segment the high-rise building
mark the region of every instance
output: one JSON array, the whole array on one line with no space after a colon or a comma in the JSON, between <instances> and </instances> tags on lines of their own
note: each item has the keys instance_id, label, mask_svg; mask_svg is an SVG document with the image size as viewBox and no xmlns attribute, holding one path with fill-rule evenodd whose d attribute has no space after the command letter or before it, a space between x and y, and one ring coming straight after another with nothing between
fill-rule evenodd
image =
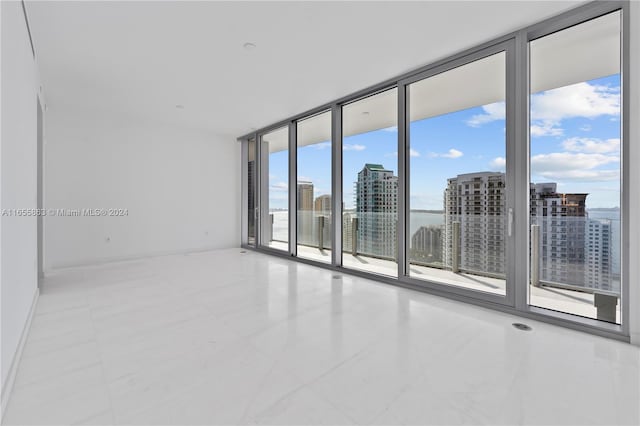
<instances>
[{"instance_id":1,"label":"high-rise building","mask_svg":"<svg viewBox=\"0 0 640 426\"><path fill-rule=\"evenodd\" d=\"M314 204L314 208L315 212L319 214L326 215L330 214L331 210L331 195L326 194L316 197Z\"/></svg>"},{"instance_id":2,"label":"high-rise building","mask_svg":"<svg viewBox=\"0 0 640 426\"><path fill-rule=\"evenodd\" d=\"M313 232L314 226L314 214L313 210L314 192L314 186L312 182L302 181L297 181L297 235L299 244L316 246L317 242Z\"/></svg>"},{"instance_id":3,"label":"high-rise building","mask_svg":"<svg viewBox=\"0 0 640 426\"><path fill-rule=\"evenodd\" d=\"M440 225L431 225L427 226L422 226L412 235L410 250L410 258L411 262L434 264L442 264L443 260L443 254L444 240L443 236L444 227Z\"/></svg>"},{"instance_id":4,"label":"high-rise building","mask_svg":"<svg viewBox=\"0 0 640 426\"><path fill-rule=\"evenodd\" d=\"M539 233L539 279L543 282L559 283L611 291L618 291L612 278L612 232L610 220L588 219L586 207L586 193L557 193L557 183L546 183L530 184L530 202L531 224L536 226ZM481 172L462 175L448 179L448 185L445 191L445 232L443 244L443 261L446 266L452 266L452 256L457 252L459 267L462 270L504 275L505 271L505 216L506 198L504 173ZM412 240L412 247L431 243L435 230L428 238L426 227L417 231ZM453 227L455 222L459 223L460 235L456 247L453 240Z\"/></svg>"},{"instance_id":5,"label":"high-rise building","mask_svg":"<svg viewBox=\"0 0 640 426\"><path fill-rule=\"evenodd\" d=\"M343 237L342 242L342 248L344 252L352 252L353 232L353 218L356 216L352 213L348 212L344 212L342 218L343 216L342 225L342 233Z\"/></svg>"},{"instance_id":6,"label":"high-rise building","mask_svg":"<svg viewBox=\"0 0 640 426\"><path fill-rule=\"evenodd\" d=\"M314 205L314 234L319 240L322 235L322 244L323 248L331 248L331 213L332 209L331 202L332 199L330 194L324 194L315 198Z\"/></svg>"},{"instance_id":7,"label":"high-rise building","mask_svg":"<svg viewBox=\"0 0 640 426\"><path fill-rule=\"evenodd\" d=\"M504 173L494 172L475 172L477 173L462 174L449 179L444 195L445 215L445 230L444 259L447 266L452 265L453 257L457 251L459 268L463 270L501 275L505 274L505 212L506 204L505 177ZM453 241L455 222L459 223L460 237L457 243Z\"/></svg>"},{"instance_id":8,"label":"high-rise building","mask_svg":"<svg viewBox=\"0 0 640 426\"><path fill-rule=\"evenodd\" d=\"M358 174L358 179L355 185L356 211L358 218L357 243L358 253L389 258L396 258L397 197L398 193L398 179L391 170L386 170L382 164L366 164Z\"/></svg>"},{"instance_id":9,"label":"high-rise building","mask_svg":"<svg viewBox=\"0 0 640 426\"><path fill-rule=\"evenodd\" d=\"M540 281L546 281L581 286L585 286L585 269L586 265L585 248L585 234L587 218L586 211L586 198L588 194L582 193L566 194L556 192L557 183L531 183L530 188L531 225L539 225L539 241Z\"/></svg>"},{"instance_id":10,"label":"high-rise building","mask_svg":"<svg viewBox=\"0 0 640 426\"><path fill-rule=\"evenodd\" d=\"M619 291L619 288L615 288L615 284L612 278L612 225L610 220L600 219L588 219L585 234L586 267L585 286L591 288L609 291Z\"/></svg>"},{"instance_id":11,"label":"high-rise building","mask_svg":"<svg viewBox=\"0 0 640 426\"><path fill-rule=\"evenodd\" d=\"M314 191L314 186L312 182L302 181L297 181L297 209L304 211L313 211Z\"/></svg>"}]
</instances>

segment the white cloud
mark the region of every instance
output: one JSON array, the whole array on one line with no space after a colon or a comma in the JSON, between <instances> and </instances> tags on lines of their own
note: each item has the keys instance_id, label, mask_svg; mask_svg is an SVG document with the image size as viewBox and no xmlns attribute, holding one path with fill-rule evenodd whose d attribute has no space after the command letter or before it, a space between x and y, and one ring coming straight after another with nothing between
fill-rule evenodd
<instances>
[{"instance_id":1,"label":"white cloud","mask_svg":"<svg viewBox=\"0 0 640 426\"><path fill-rule=\"evenodd\" d=\"M605 165L619 162L619 157L597 153L582 153L561 152L557 153L541 154L531 157L531 171L532 175L538 175L551 180L583 180L587 181L600 180L611 180L618 179L619 173L618 169L598 170L593 170L599 167Z\"/></svg>"},{"instance_id":2,"label":"white cloud","mask_svg":"<svg viewBox=\"0 0 640 426\"><path fill-rule=\"evenodd\" d=\"M389 127L381 129L381 130L389 132L397 132L397 126L391 126L393 127Z\"/></svg>"},{"instance_id":3,"label":"white cloud","mask_svg":"<svg viewBox=\"0 0 640 426\"><path fill-rule=\"evenodd\" d=\"M327 141L326 142L316 143L318 144L313 144L312 146L319 150L322 150L327 148L331 148L331 142Z\"/></svg>"},{"instance_id":4,"label":"white cloud","mask_svg":"<svg viewBox=\"0 0 640 426\"><path fill-rule=\"evenodd\" d=\"M578 128L582 131L587 132L592 130L592 129L591 125L587 124L586 124Z\"/></svg>"},{"instance_id":5,"label":"white cloud","mask_svg":"<svg viewBox=\"0 0 640 426\"><path fill-rule=\"evenodd\" d=\"M278 191L287 191L288 189L288 184L285 182L279 182L272 185L271 184L271 189Z\"/></svg>"},{"instance_id":6,"label":"white cloud","mask_svg":"<svg viewBox=\"0 0 640 426\"><path fill-rule=\"evenodd\" d=\"M530 129L530 133L532 137L547 136L562 136L564 132L563 128L558 127L558 124L551 121L543 121L536 123L532 123Z\"/></svg>"},{"instance_id":7,"label":"white cloud","mask_svg":"<svg viewBox=\"0 0 640 426\"><path fill-rule=\"evenodd\" d=\"M531 96L531 133L532 137L543 136L559 136L563 134L563 130L560 126L562 120L575 117L594 118L606 115L615 116L611 119L616 120L620 113L620 88L597 85L582 82L542 92ZM505 106L504 101L483 106L483 114L474 115L467 123L470 127L477 127L490 122L505 119ZM584 125L582 131L587 131Z\"/></svg>"},{"instance_id":8,"label":"white cloud","mask_svg":"<svg viewBox=\"0 0 640 426\"><path fill-rule=\"evenodd\" d=\"M566 171L538 173L538 174L546 178L556 180L560 179L578 181L610 181L619 179L619 170L564 170Z\"/></svg>"},{"instance_id":9,"label":"white cloud","mask_svg":"<svg viewBox=\"0 0 640 426\"><path fill-rule=\"evenodd\" d=\"M435 157L446 158L454 159L464 156L463 152L453 148L449 149L447 153L438 153L432 152L427 155L432 158L437 158Z\"/></svg>"},{"instance_id":10,"label":"white cloud","mask_svg":"<svg viewBox=\"0 0 640 426\"><path fill-rule=\"evenodd\" d=\"M411 149L410 150L410 157L420 157L421 155L417 150ZM385 157L397 157L398 154L397 151L396 152L385 154Z\"/></svg>"},{"instance_id":11,"label":"white cloud","mask_svg":"<svg viewBox=\"0 0 640 426\"><path fill-rule=\"evenodd\" d=\"M531 169L537 173L551 171L558 171L572 169L592 169L599 166L610 163L619 162L619 157L600 154L572 153L565 152L557 152L559 153L540 154L536 155L531 158Z\"/></svg>"},{"instance_id":12,"label":"white cloud","mask_svg":"<svg viewBox=\"0 0 640 426\"><path fill-rule=\"evenodd\" d=\"M478 127L484 124L495 121L500 120L504 120L506 116L505 102L498 102L482 106L484 113L472 116L467 122L468 125L472 127Z\"/></svg>"},{"instance_id":13,"label":"white cloud","mask_svg":"<svg viewBox=\"0 0 640 426\"><path fill-rule=\"evenodd\" d=\"M620 149L620 139L616 138L604 140L593 138L584 138L574 137L561 142L565 150L574 152L593 153L619 153Z\"/></svg>"},{"instance_id":14,"label":"white cloud","mask_svg":"<svg viewBox=\"0 0 640 426\"><path fill-rule=\"evenodd\" d=\"M556 123L564 119L578 117L594 118L604 115L618 116L620 112L620 97L619 88L613 88L605 86L592 85L586 82L583 82L535 94L531 98L531 120L548 120Z\"/></svg>"},{"instance_id":15,"label":"white cloud","mask_svg":"<svg viewBox=\"0 0 640 426\"><path fill-rule=\"evenodd\" d=\"M460 151L452 148L452 149L449 150L447 154L442 155L443 157L448 158L458 158L464 155L463 152Z\"/></svg>"},{"instance_id":16,"label":"white cloud","mask_svg":"<svg viewBox=\"0 0 640 426\"><path fill-rule=\"evenodd\" d=\"M358 144L344 144L343 146L343 150L348 151L362 151L366 149L366 146Z\"/></svg>"},{"instance_id":17,"label":"white cloud","mask_svg":"<svg viewBox=\"0 0 640 426\"><path fill-rule=\"evenodd\" d=\"M497 171L504 171L506 168L506 159L503 157L497 157L491 161L490 166L491 169Z\"/></svg>"}]
</instances>

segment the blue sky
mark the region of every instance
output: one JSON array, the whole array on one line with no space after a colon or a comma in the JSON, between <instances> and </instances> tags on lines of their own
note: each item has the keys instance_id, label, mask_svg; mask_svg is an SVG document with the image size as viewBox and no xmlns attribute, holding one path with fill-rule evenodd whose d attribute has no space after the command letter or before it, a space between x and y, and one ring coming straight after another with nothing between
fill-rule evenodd
<instances>
[{"instance_id":1,"label":"blue sky","mask_svg":"<svg viewBox=\"0 0 640 426\"><path fill-rule=\"evenodd\" d=\"M588 192L587 208L619 206L620 132L620 83L619 74L536 94L531 99L531 182L557 182L559 192ZM496 103L430 118L411 123L410 136L411 162L410 177L412 209L442 209L443 194L447 178L463 173L482 171L504 171L505 153L505 132L504 103ZM397 174L397 130L389 128L344 138L343 146L343 190L345 207L354 207L353 185L364 163L380 163ZM298 148L298 180L311 180L314 184L314 196L330 193L331 175L331 151L315 145ZM286 208L287 151L270 154L270 196L272 208Z\"/></svg>"}]
</instances>

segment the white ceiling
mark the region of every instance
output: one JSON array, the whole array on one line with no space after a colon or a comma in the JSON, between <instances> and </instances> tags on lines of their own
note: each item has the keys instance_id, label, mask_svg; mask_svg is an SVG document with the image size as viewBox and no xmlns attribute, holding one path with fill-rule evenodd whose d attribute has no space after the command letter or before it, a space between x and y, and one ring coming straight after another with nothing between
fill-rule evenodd
<instances>
[{"instance_id":1,"label":"white ceiling","mask_svg":"<svg viewBox=\"0 0 640 426\"><path fill-rule=\"evenodd\" d=\"M67 111L91 111L116 118L125 116L201 129L233 138L390 78L577 6L584 1L307 2L192 2L176 1L82 2L28 1L27 8L41 76L49 108ZM251 51L243 48L245 41L258 46Z\"/></svg>"},{"instance_id":2,"label":"white ceiling","mask_svg":"<svg viewBox=\"0 0 640 426\"><path fill-rule=\"evenodd\" d=\"M530 50L531 64L531 92L536 93L611 75L620 72L620 44L621 12L614 12L582 24L532 41ZM505 101L506 91L506 55L503 51L409 84L409 110L411 122L466 109ZM343 135L348 136L397 126L397 92L395 88L345 105L343 109ZM298 122L297 145L302 146L330 140L331 121L329 112ZM269 133L270 152L288 149L288 135L286 131L279 130Z\"/></svg>"}]
</instances>

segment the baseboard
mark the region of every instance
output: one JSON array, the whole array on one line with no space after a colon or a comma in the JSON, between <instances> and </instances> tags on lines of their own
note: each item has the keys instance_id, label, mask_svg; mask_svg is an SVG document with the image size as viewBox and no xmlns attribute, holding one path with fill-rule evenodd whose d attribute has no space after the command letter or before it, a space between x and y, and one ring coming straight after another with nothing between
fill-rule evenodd
<instances>
[{"instance_id":1,"label":"baseboard","mask_svg":"<svg viewBox=\"0 0 640 426\"><path fill-rule=\"evenodd\" d=\"M23 350L25 345L35 311L40 292L38 288L36 289L30 310L19 341L18 346L12 360L8 375L6 381L3 386L1 391L0 414L0 422L1 422L8 404L12 391Z\"/></svg>"},{"instance_id":2,"label":"baseboard","mask_svg":"<svg viewBox=\"0 0 640 426\"><path fill-rule=\"evenodd\" d=\"M183 255L202 252L235 248L239 247L239 243L238 245L221 247L219 246L212 246L196 248L176 250L148 252L149 253L131 255L107 257L92 259L86 259L75 262L67 262L53 265L46 268L44 272L45 277L49 273L63 269L72 268L93 266L111 263L129 261L157 257L173 255Z\"/></svg>"}]
</instances>

